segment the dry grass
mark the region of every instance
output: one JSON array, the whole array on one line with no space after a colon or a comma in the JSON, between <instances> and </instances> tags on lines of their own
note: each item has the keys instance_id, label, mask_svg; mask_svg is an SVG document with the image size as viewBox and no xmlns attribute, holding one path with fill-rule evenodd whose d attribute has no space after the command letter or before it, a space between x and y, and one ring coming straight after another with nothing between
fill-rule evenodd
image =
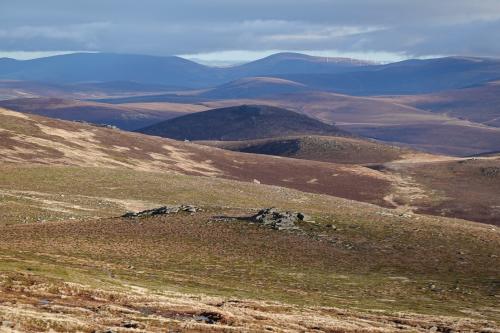
<instances>
[{"instance_id":1,"label":"dry grass","mask_svg":"<svg viewBox=\"0 0 500 333\"><path fill-rule=\"evenodd\" d=\"M242 209L206 208L206 212L138 220L108 219L6 226L0 229L1 270L7 275L7 287L2 286L1 300L5 303L23 293L34 301L24 301L5 307L0 312L20 322L25 308L47 328L54 319L52 307L88 326L119 326L123 321L132 320L153 330L156 325L172 322L186 328L197 328L193 315L203 312L221 313L221 329L259 329L270 326L278 330L300 331L318 327L318 332L329 332L336 327L345 330L392 330L399 324L415 330L433 327L469 327L477 329L494 326L499 314L494 309L497 299L495 287L498 263L498 236L488 228L472 224L456 224L424 218L400 218L388 216L355 218L339 215L315 214L316 224L303 223L299 232L282 232L256 226L235 217L252 215L253 211ZM65 287L59 287L62 281L84 283L66 297ZM8 272L15 272L36 281L16 290L20 276ZM255 306L258 311L270 312L259 319L247 317ZM457 316L470 319L439 318L435 315ZM121 308L110 316L109 309L114 305ZM336 231L326 226L333 222L337 227ZM147 314L137 313L142 307L147 308ZM161 297L174 293L176 297Z\"/></svg>"}]
</instances>

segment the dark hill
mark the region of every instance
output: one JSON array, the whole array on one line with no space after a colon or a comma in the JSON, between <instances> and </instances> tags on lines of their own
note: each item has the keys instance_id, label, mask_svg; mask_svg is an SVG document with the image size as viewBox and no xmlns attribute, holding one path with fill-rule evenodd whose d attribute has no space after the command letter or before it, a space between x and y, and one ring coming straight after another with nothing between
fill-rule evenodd
<instances>
[{"instance_id":1,"label":"dark hill","mask_svg":"<svg viewBox=\"0 0 500 333\"><path fill-rule=\"evenodd\" d=\"M329 125L301 114L281 108L257 105L244 105L240 106L217 109L192 114L168 120L137 131L142 133L176 139L201 140L244 140L295 135L337 135L342 132L333 125Z\"/></svg>"},{"instance_id":2,"label":"dark hill","mask_svg":"<svg viewBox=\"0 0 500 333\"><path fill-rule=\"evenodd\" d=\"M409 149L388 145L378 142L359 138L335 136L309 136L286 137L239 141L199 141L198 143L206 145L234 151L249 153L280 156L301 159L334 163L351 164L360 164L383 163L405 158L404 156L416 152Z\"/></svg>"}]
</instances>

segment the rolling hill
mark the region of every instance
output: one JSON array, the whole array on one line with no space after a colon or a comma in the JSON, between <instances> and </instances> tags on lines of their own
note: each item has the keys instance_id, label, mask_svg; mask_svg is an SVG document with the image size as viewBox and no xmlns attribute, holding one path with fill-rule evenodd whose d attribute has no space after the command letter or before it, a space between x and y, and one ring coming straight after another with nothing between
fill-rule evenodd
<instances>
[{"instance_id":1,"label":"rolling hill","mask_svg":"<svg viewBox=\"0 0 500 333\"><path fill-rule=\"evenodd\" d=\"M209 90L195 96L201 99L219 99L242 98L253 98L262 96L300 92L310 90L305 85L295 82L287 80L270 77L249 77L233 81Z\"/></svg>"},{"instance_id":2,"label":"rolling hill","mask_svg":"<svg viewBox=\"0 0 500 333\"><path fill-rule=\"evenodd\" d=\"M500 240L497 227L449 218L416 214L403 207L392 209L323 194L342 195L342 190L358 191L350 199L374 201L373 196L393 194L394 178L379 171L355 166L232 152L204 146L36 116L0 109L0 318L7 331L136 331L161 332L166 328L190 332L265 331L318 332L401 331L494 331L498 329L497 288ZM275 206L281 210L304 213L309 217L295 224L293 230L277 230L258 223L252 218L261 208ZM129 210L137 211L167 205L188 203L197 207L194 211L135 218L119 217ZM412 162L392 161L394 169ZM426 172L437 172L430 166L416 166ZM399 188L408 192L409 180ZM450 186L459 184L443 178Z\"/></svg>"},{"instance_id":3,"label":"rolling hill","mask_svg":"<svg viewBox=\"0 0 500 333\"><path fill-rule=\"evenodd\" d=\"M304 135L311 134L330 135L343 133L333 125L326 124L298 113L277 107L254 105L243 105L238 106L211 110L192 114L165 121L140 130L138 131L142 133L182 140L243 140L293 135Z\"/></svg>"},{"instance_id":4,"label":"rolling hill","mask_svg":"<svg viewBox=\"0 0 500 333\"><path fill-rule=\"evenodd\" d=\"M237 66L230 67L226 70L229 77L239 78L261 76L271 76L281 74L323 73L334 73L361 70L360 69L374 65L376 64L372 62L348 58L330 57L320 57L307 55L298 53L286 52L277 53L261 59Z\"/></svg>"},{"instance_id":5,"label":"rolling hill","mask_svg":"<svg viewBox=\"0 0 500 333\"><path fill-rule=\"evenodd\" d=\"M367 168L354 166L350 168L329 163L315 162L240 153L134 133L18 113L0 108L0 161L4 163L34 163L48 165L67 165L91 167L121 168L157 172L165 172L214 177L282 186L318 193L323 193L386 205L383 198L390 185L384 177L380 178L378 173ZM347 186L356 177L356 186Z\"/></svg>"},{"instance_id":6,"label":"rolling hill","mask_svg":"<svg viewBox=\"0 0 500 333\"><path fill-rule=\"evenodd\" d=\"M76 53L22 61L4 58L0 62L0 79L36 81L41 81L51 83L102 83L106 85L116 86L116 82L129 82L126 88L133 84L149 84L191 88L210 87L246 77L250 77L277 74L335 72L352 69L371 64L351 59L314 57L300 54L283 53L274 55L248 64L226 68L209 67L175 56L165 57L142 55L102 53Z\"/></svg>"},{"instance_id":7,"label":"rolling hill","mask_svg":"<svg viewBox=\"0 0 500 333\"><path fill-rule=\"evenodd\" d=\"M383 163L401 159L415 152L409 149L386 145L382 143L355 138L332 136L299 136L297 137L286 137L254 140L236 141L199 141L197 143L240 152L290 157L294 158L345 164L360 164Z\"/></svg>"},{"instance_id":8,"label":"rolling hill","mask_svg":"<svg viewBox=\"0 0 500 333\"><path fill-rule=\"evenodd\" d=\"M485 223L500 225L500 212L497 197L500 191L500 155L495 155L481 157L457 159L438 161L423 161L415 163L388 163L384 167L406 179L411 183L418 183L421 189L430 195L416 196L412 202L415 207L419 207L416 211L427 214L454 216Z\"/></svg>"},{"instance_id":9,"label":"rolling hill","mask_svg":"<svg viewBox=\"0 0 500 333\"><path fill-rule=\"evenodd\" d=\"M458 118L467 120L493 127L500 127L500 90L500 80L486 84L473 87L446 91L431 94L381 97L380 99L392 102L411 106L439 114L443 114Z\"/></svg>"},{"instance_id":10,"label":"rolling hill","mask_svg":"<svg viewBox=\"0 0 500 333\"><path fill-rule=\"evenodd\" d=\"M477 191L483 191L481 209L498 206L498 188L495 177L498 159L444 159L427 164L429 156L407 156L371 168L235 152L204 146L0 109L0 317L5 331L136 331L161 332L166 328L190 332L265 331L318 332L401 331L494 331L498 329L497 288L500 240L496 226L437 216L421 215L412 211L427 197L429 203L448 204L432 214L447 214L453 200L472 200ZM300 212L307 215L290 230L278 230L255 221L259 209L274 206L281 211ZM182 204L196 205L192 211L141 217L124 217L125 212ZM460 176L472 176L460 193ZM354 200L383 204L394 203L395 210Z\"/></svg>"},{"instance_id":11,"label":"rolling hill","mask_svg":"<svg viewBox=\"0 0 500 333\"><path fill-rule=\"evenodd\" d=\"M306 73L300 74L278 75L282 78L302 83L313 89L333 91L339 93L353 95L381 95L404 94L420 94L452 89L463 88L500 79L500 60L494 58L446 57L423 60L408 60L384 65L370 66L361 70L344 73L336 73L330 74L324 73L314 74Z\"/></svg>"},{"instance_id":12,"label":"rolling hill","mask_svg":"<svg viewBox=\"0 0 500 333\"><path fill-rule=\"evenodd\" d=\"M0 106L5 108L24 113L34 114L58 119L74 121L83 121L95 124L102 124L111 125L126 130L135 130L172 118L188 113L207 110L207 107L182 104L162 104L161 106L148 104L138 105L118 105L95 102L56 98L21 98L9 100L0 101Z\"/></svg>"},{"instance_id":13,"label":"rolling hill","mask_svg":"<svg viewBox=\"0 0 500 333\"><path fill-rule=\"evenodd\" d=\"M209 82L213 82L213 78L216 70L179 57L162 57L142 55L137 55L102 53L74 53L76 54L61 55L30 60L4 62L0 63L0 78L7 79L38 81L57 83L132 81L140 83L161 84L179 86L191 86L204 85Z\"/></svg>"},{"instance_id":14,"label":"rolling hill","mask_svg":"<svg viewBox=\"0 0 500 333\"><path fill-rule=\"evenodd\" d=\"M498 128L457 118L450 116L420 109L388 100L370 97L351 96L324 92L304 92L306 93L286 94L263 98L223 100L206 102L202 104L212 108L224 107L245 104L257 104L270 105L295 111L320 120L326 123L334 123L340 129L365 137L439 154L449 154L461 156L466 156L496 150L500 141L500 133Z\"/></svg>"},{"instance_id":15,"label":"rolling hill","mask_svg":"<svg viewBox=\"0 0 500 333\"><path fill-rule=\"evenodd\" d=\"M130 89L130 85L149 85L149 90L158 86L194 88L209 88L247 77L274 77L296 82L306 86L310 89L334 91L340 93L357 95L419 94L468 87L500 79L500 60L491 58L451 57L421 60L411 60L381 65L352 59L315 57L301 54L289 53L279 53L247 64L222 68L205 66L179 57L164 57L140 55L97 53L78 53L21 61L6 59L0 60L0 80L15 80L41 81L53 84L96 83L101 84L101 90L104 90L102 84L116 87L118 82L123 82L121 89Z\"/></svg>"}]
</instances>

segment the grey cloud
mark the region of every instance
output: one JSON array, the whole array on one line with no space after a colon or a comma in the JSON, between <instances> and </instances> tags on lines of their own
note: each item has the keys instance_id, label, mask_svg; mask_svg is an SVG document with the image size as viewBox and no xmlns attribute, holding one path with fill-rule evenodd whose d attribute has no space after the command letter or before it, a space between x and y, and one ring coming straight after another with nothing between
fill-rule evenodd
<instances>
[{"instance_id":1,"label":"grey cloud","mask_svg":"<svg viewBox=\"0 0 500 333\"><path fill-rule=\"evenodd\" d=\"M349 52L385 51L419 55L441 54L500 55L500 43L495 40L494 31L500 31L500 2L496 0L472 1L468 0L414 1L388 0L222 0L189 0L177 1L145 0L140 1L120 0L87 0L83 1L49 0L40 1L18 0L0 3L0 49L7 51L26 51L79 50L159 54L180 54L235 50L261 50L272 49L295 50L335 50Z\"/></svg>"}]
</instances>

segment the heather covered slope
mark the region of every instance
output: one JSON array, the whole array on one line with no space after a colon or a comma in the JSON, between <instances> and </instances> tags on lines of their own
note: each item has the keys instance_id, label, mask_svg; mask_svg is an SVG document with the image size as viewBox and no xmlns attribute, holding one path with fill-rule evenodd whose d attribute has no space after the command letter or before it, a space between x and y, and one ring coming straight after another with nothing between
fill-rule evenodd
<instances>
[{"instance_id":1,"label":"heather covered slope","mask_svg":"<svg viewBox=\"0 0 500 333\"><path fill-rule=\"evenodd\" d=\"M382 170L400 176L409 184L418 184L420 191L414 191L414 199L410 202L403 198L410 197L401 191L393 197L401 205L414 205L415 211L429 214L453 216L485 223L500 225L500 203L499 199L500 193L500 156L492 154L491 156L434 161L424 160L406 163L403 161L385 164Z\"/></svg>"},{"instance_id":2,"label":"heather covered slope","mask_svg":"<svg viewBox=\"0 0 500 333\"><path fill-rule=\"evenodd\" d=\"M416 152L412 150L384 144L359 138L344 137L338 136L299 136L297 137L286 137L266 139L238 141L204 141L196 142L202 144L240 152L272 155L317 161L348 164L358 164L381 163L402 159L406 156Z\"/></svg>"},{"instance_id":3,"label":"heather covered slope","mask_svg":"<svg viewBox=\"0 0 500 333\"><path fill-rule=\"evenodd\" d=\"M445 91L431 94L415 95L379 97L383 100L411 106L430 111L439 114L443 114L462 119L464 119L488 126L496 127L500 127L500 80L483 85L468 88Z\"/></svg>"},{"instance_id":4,"label":"heather covered slope","mask_svg":"<svg viewBox=\"0 0 500 333\"><path fill-rule=\"evenodd\" d=\"M278 185L318 193L326 193L352 199L384 204L383 197L389 188L389 182L383 175L366 168L354 166L350 168L329 163L302 161L259 155L252 155L227 151L209 147L139 134L34 116L0 109L0 161L11 163L34 163L50 165L66 165L107 167L163 172L170 172L260 182L266 184ZM349 186L354 178L357 180L355 186Z\"/></svg>"},{"instance_id":5,"label":"heather covered slope","mask_svg":"<svg viewBox=\"0 0 500 333\"><path fill-rule=\"evenodd\" d=\"M388 193L375 188L377 181L393 179L391 175L357 166L239 153L188 143L0 110L0 320L7 331L135 331L162 332L166 328L187 332L276 331L329 333L340 330L345 332L406 330L415 332L442 331L494 331L499 329L500 319L496 310L500 239L498 227L442 217L416 214L401 204L392 209L322 194L349 189L358 191L356 199L375 194ZM290 230L277 230L260 224L250 218L260 209L271 206L308 215ZM174 204L191 204L200 208L192 213L183 212L154 217L122 218L123 213ZM253 178L272 185L258 184ZM390 162L403 165L409 161Z\"/></svg>"},{"instance_id":6,"label":"heather covered slope","mask_svg":"<svg viewBox=\"0 0 500 333\"><path fill-rule=\"evenodd\" d=\"M465 221L409 214L328 196L310 194L276 187L211 178L119 169L20 165L2 166L0 176L4 214L16 207L23 210L19 215L1 216L0 237L0 300L0 318L23 331L48 331L50 327L62 330L123 330L128 322L147 331L159 331L166 326L188 332L242 330L257 332L270 327L276 330L329 332L340 327L344 331L375 330L388 333L401 328L423 333L436 326L443 330L493 330L498 328L495 279L498 274L499 238L497 228ZM246 219L257 211L253 207L267 207L271 205L306 213L316 222L301 222L297 231L279 231L256 225ZM203 211L139 219L101 218L121 215L126 210L138 210L166 204L187 202L200 206ZM34 223L24 218L30 214L41 219Z\"/></svg>"},{"instance_id":7,"label":"heather covered slope","mask_svg":"<svg viewBox=\"0 0 500 333\"><path fill-rule=\"evenodd\" d=\"M83 121L96 124L102 124L111 125L126 130L134 130L191 112L203 111L208 108L201 106L178 104L164 104L160 106L150 105L119 105L77 100L57 98L19 98L4 101L0 101L0 106L12 110L24 113L34 114L58 119L76 121Z\"/></svg>"},{"instance_id":8,"label":"heather covered slope","mask_svg":"<svg viewBox=\"0 0 500 333\"><path fill-rule=\"evenodd\" d=\"M463 156L498 150L500 139L500 132L498 128L458 118L451 115L435 113L388 100L370 97L359 97L321 92L306 92L294 94L287 94L255 99L240 99L212 101L202 103L212 108L254 103L274 106L299 112L327 123L334 123L339 128L357 135L404 146L408 146L433 153Z\"/></svg>"},{"instance_id":9,"label":"heather covered slope","mask_svg":"<svg viewBox=\"0 0 500 333\"><path fill-rule=\"evenodd\" d=\"M243 140L294 135L304 135L311 134L326 135L343 134L336 126L323 123L317 120L295 112L280 108L261 105L241 105L237 106L211 110L188 115L165 121L140 130L139 132L151 135L159 136L182 140Z\"/></svg>"}]
</instances>

